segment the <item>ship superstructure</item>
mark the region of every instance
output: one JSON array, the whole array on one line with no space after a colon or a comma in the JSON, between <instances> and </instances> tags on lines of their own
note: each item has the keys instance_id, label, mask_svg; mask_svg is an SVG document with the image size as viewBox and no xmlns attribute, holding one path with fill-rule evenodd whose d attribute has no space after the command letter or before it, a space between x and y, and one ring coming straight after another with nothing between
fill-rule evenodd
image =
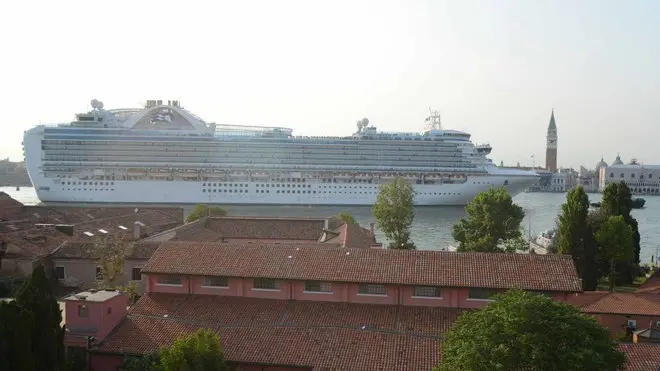
<instances>
[{"instance_id":1,"label":"ship superstructure","mask_svg":"<svg viewBox=\"0 0 660 371\"><path fill-rule=\"evenodd\" d=\"M513 196L532 185L539 179L535 172L497 168L487 156L493 149L488 145L473 145L467 132L442 129L439 113L431 111L426 120L426 128L422 133L382 132L363 120L356 133L346 137L295 136L290 128L209 124L183 108L178 101L148 100L143 109L106 110L101 102L93 99L91 111L76 115L75 121L67 124L38 126L25 133L24 146L27 168L39 198L45 202L277 204L372 205L381 185L399 176L414 186L417 205L464 205L478 193L492 187L504 186Z\"/></svg>"}]
</instances>

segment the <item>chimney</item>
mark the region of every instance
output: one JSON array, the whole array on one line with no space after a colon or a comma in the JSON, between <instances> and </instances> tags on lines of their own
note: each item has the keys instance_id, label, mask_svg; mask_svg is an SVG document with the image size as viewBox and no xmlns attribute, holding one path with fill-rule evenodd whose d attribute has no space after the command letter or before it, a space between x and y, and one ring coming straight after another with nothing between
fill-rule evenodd
<instances>
[{"instance_id":1,"label":"chimney","mask_svg":"<svg viewBox=\"0 0 660 371\"><path fill-rule=\"evenodd\" d=\"M139 221L135 221L133 224L133 234L132 236L134 240L136 240L140 239L141 235L141 226Z\"/></svg>"},{"instance_id":2,"label":"chimney","mask_svg":"<svg viewBox=\"0 0 660 371\"><path fill-rule=\"evenodd\" d=\"M324 230L328 230L329 228L329 219L325 219L324 222Z\"/></svg>"},{"instance_id":3,"label":"chimney","mask_svg":"<svg viewBox=\"0 0 660 371\"><path fill-rule=\"evenodd\" d=\"M370 234L373 239L375 236L375 223L371 222L373 223L370 223Z\"/></svg>"}]
</instances>

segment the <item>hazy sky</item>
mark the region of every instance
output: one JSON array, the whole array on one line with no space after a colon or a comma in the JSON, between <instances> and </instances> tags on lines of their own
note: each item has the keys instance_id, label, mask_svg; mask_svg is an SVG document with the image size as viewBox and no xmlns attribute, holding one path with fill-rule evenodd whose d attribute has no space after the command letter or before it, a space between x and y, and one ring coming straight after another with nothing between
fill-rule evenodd
<instances>
[{"instance_id":1,"label":"hazy sky","mask_svg":"<svg viewBox=\"0 0 660 371\"><path fill-rule=\"evenodd\" d=\"M559 166L595 165L602 155L610 163L619 151L626 162L633 156L645 163L660 164L660 0L608 0L388 1L177 1L20 1L4 2L0 19L0 97L3 111L0 140L0 158L21 159L22 132L38 123L71 121L74 113L86 110L92 97L103 101L106 108L133 107L148 99L179 99L185 107L210 122L239 124L278 125L294 128L294 133L336 135L354 133L356 120L366 117L381 130L421 130L430 106L442 112L444 127L469 131L476 143L488 142L495 148L491 157L497 162L530 164L533 153L538 164L544 161L545 136L551 109L555 108L559 137Z\"/></svg>"}]
</instances>

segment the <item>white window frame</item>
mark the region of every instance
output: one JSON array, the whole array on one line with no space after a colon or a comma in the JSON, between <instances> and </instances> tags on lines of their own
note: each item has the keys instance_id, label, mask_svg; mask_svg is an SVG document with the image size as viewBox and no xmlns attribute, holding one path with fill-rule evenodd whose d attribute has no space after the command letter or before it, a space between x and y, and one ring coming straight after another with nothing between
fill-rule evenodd
<instances>
[{"instance_id":1,"label":"white window frame","mask_svg":"<svg viewBox=\"0 0 660 371\"><path fill-rule=\"evenodd\" d=\"M225 289L229 288L229 279L228 277L220 276L204 276L204 281L201 287L204 288L221 289ZM223 285L220 285L214 284L208 280L212 280L214 279L220 279L224 281L222 282L227 282Z\"/></svg>"},{"instance_id":2,"label":"white window frame","mask_svg":"<svg viewBox=\"0 0 660 371\"><path fill-rule=\"evenodd\" d=\"M467 300L472 301L481 301L490 302L494 300L495 299L489 298L474 298L470 297L470 290L487 290L491 292L490 298L491 297L497 293L493 290L488 288L468 288L468 295Z\"/></svg>"},{"instance_id":3,"label":"white window frame","mask_svg":"<svg viewBox=\"0 0 660 371\"><path fill-rule=\"evenodd\" d=\"M364 283L358 285L358 294L356 295L363 296L373 296L386 297L387 295L387 288L388 287L383 284L376 284ZM380 291L381 286L383 289L384 293L374 293L373 291ZM366 288L366 291L361 289ZM375 288L378 288L378 290L375 290Z\"/></svg>"},{"instance_id":4,"label":"white window frame","mask_svg":"<svg viewBox=\"0 0 660 371\"><path fill-rule=\"evenodd\" d=\"M332 294L334 293L332 289L332 284L331 282L319 281L305 281L304 284L304 293L315 294ZM319 286L319 290L312 290L311 291L307 284L318 284Z\"/></svg>"},{"instance_id":5,"label":"white window frame","mask_svg":"<svg viewBox=\"0 0 660 371\"><path fill-rule=\"evenodd\" d=\"M412 298L419 299L442 299L442 288L435 286L414 286L413 289L413 293ZM419 288L421 291L428 290L435 290L438 295L420 295L417 291Z\"/></svg>"},{"instance_id":6,"label":"white window frame","mask_svg":"<svg viewBox=\"0 0 660 371\"><path fill-rule=\"evenodd\" d=\"M637 328L637 324L636 320L631 319L627 319L627 327L632 328Z\"/></svg>"},{"instance_id":7,"label":"white window frame","mask_svg":"<svg viewBox=\"0 0 660 371\"><path fill-rule=\"evenodd\" d=\"M65 266L56 266L55 269L55 273L56 277L58 280L62 280L66 279L66 271ZM61 268L62 270L62 277L59 277L58 272L58 268Z\"/></svg>"},{"instance_id":8,"label":"white window frame","mask_svg":"<svg viewBox=\"0 0 660 371\"><path fill-rule=\"evenodd\" d=\"M253 285L252 290L255 291L280 291L281 289L281 284L279 280L268 278L254 278L252 283ZM258 280L264 280L261 282L266 282L266 280L272 281L273 283L274 288L258 287L256 287L256 282L257 284Z\"/></svg>"},{"instance_id":9,"label":"white window frame","mask_svg":"<svg viewBox=\"0 0 660 371\"><path fill-rule=\"evenodd\" d=\"M156 284L158 286L183 287L183 279L179 276L160 276L162 277L158 277L158 280ZM168 278L178 278L178 279L180 283L176 284L174 283L162 282L160 281L164 280Z\"/></svg>"}]
</instances>

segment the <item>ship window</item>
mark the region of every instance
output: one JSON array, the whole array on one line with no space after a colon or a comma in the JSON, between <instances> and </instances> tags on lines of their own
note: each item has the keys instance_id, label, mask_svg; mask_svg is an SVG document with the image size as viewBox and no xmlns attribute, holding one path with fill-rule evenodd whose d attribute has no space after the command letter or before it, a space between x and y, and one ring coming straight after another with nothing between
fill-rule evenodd
<instances>
[{"instance_id":1,"label":"ship window","mask_svg":"<svg viewBox=\"0 0 660 371\"><path fill-rule=\"evenodd\" d=\"M508 180L505 180L504 183L504 185L508 185Z\"/></svg>"},{"instance_id":2,"label":"ship window","mask_svg":"<svg viewBox=\"0 0 660 371\"><path fill-rule=\"evenodd\" d=\"M624 178L624 174L622 172L620 175L620 178Z\"/></svg>"},{"instance_id":3,"label":"ship window","mask_svg":"<svg viewBox=\"0 0 660 371\"><path fill-rule=\"evenodd\" d=\"M631 178L635 178L635 174L633 172L631 175Z\"/></svg>"}]
</instances>

